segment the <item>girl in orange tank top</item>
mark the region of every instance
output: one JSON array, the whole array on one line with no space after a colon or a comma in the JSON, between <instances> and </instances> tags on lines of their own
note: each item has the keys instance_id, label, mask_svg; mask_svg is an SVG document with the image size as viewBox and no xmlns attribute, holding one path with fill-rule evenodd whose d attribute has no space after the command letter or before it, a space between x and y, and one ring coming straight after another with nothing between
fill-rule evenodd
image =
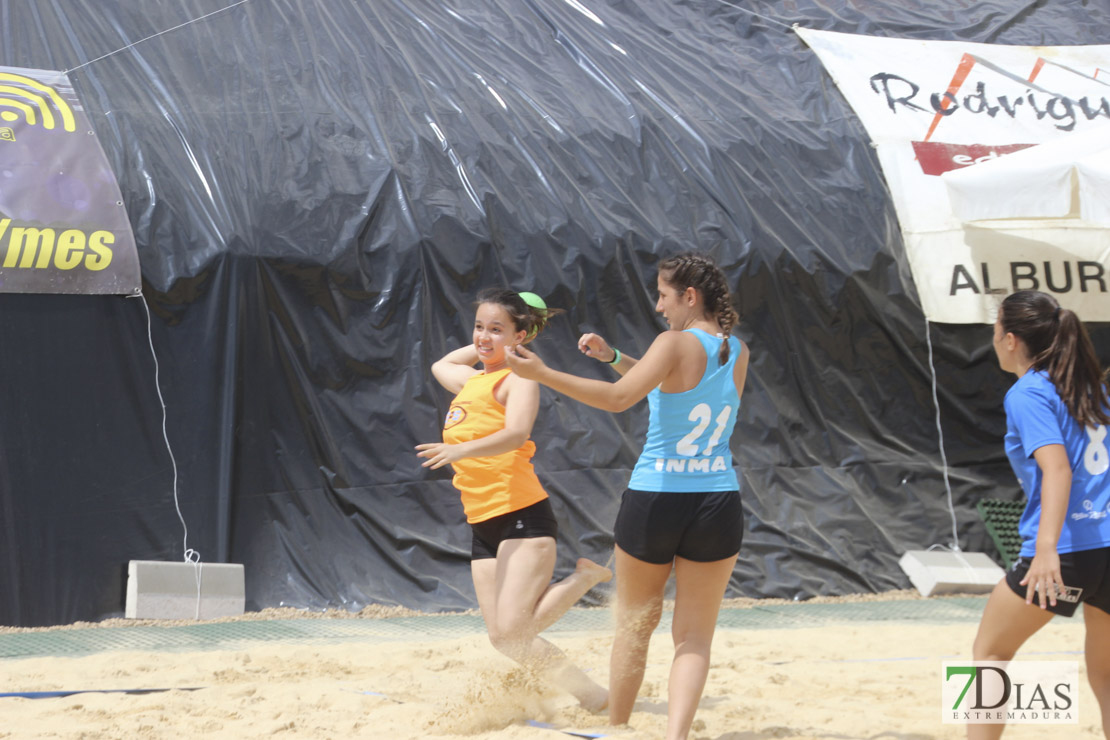
<instances>
[{"instance_id":1,"label":"girl in orange tank top","mask_svg":"<svg viewBox=\"0 0 1110 740\"><path fill-rule=\"evenodd\" d=\"M444 422L443 441L415 446L425 468L438 469L450 463L473 536L471 569L477 600L493 646L516 661L541 671L554 683L575 696L586 710L600 711L606 707L609 693L567 660L555 646L539 636L595 585L611 578L611 571L585 558L579 559L574 574L551 584L556 558L555 515L530 462L536 445L529 439L539 406L539 385L511 373L505 357L517 346L531 340L557 311L549 310L536 295L531 304L514 291L493 289L480 293L471 344L448 353L431 367L434 376L446 389L456 394Z\"/></svg>"}]
</instances>

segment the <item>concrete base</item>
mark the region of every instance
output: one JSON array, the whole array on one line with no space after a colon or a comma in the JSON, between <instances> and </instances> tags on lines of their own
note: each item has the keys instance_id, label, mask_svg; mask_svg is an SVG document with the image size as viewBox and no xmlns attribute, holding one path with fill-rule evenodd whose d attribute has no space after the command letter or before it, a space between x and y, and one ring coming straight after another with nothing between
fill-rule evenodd
<instances>
[{"instance_id":1,"label":"concrete base","mask_svg":"<svg viewBox=\"0 0 1110 740\"><path fill-rule=\"evenodd\" d=\"M929 551L907 551L900 560L899 564L915 588L924 596L954 593L988 593L1004 576L1004 571L984 553L933 550Z\"/></svg>"},{"instance_id":2,"label":"concrete base","mask_svg":"<svg viewBox=\"0 0 1110 740\"><path fill-rule=\"evenodd\" d=\"M209 619L217 617L242 615L244 611L244 567L240 564L171 562L131 560L128 567L125 617L133 619Z\"/></svg>"}]
</instances>

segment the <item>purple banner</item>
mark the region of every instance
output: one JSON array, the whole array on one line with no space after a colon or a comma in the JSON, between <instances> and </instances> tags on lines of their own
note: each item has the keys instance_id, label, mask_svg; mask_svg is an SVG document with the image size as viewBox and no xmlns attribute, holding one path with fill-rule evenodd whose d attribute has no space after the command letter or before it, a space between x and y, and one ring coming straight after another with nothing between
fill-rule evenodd
<instances>
[{"instance_id":1,"label":"purple banner","mask_svg":"<svg viewBox=\"0 0 1110 740\"><path fill-rule=\"evenodd\" d=\"M0 293L135 294L141 290L141 279L135 243L117 182L67 76L63 72L0 67Z\"/></svg>"}]
</instances>

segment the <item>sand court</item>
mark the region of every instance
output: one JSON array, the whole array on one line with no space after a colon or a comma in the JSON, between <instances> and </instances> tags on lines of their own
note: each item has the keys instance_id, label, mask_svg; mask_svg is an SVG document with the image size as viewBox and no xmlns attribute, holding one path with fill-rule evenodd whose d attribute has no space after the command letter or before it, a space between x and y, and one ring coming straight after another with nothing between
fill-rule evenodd
<instances>
[{"instance_id":1,"label":"sand court","mask_svg":"<svg viewBox=\"0 0 1110 740\"><path fill-rule=\"evenodd\" d=\"M48 698L0 697L0 738L95 738L245 737L523 740L605 736L647 740L663 737L666 715L666 686L671 650L668 612L652 641L645 682L628 728L608 728L604 715L592 715L491 649L477 614L419 615L391 609L313 614L282 609L249 614L239 619L197 623L109 622L44 629L4 628L0 635L0 693L86 691ZM707 740L755 740L765 738L883 738L920 740L963 737L963 728L940 721L941 663L967 658L985 597L920 598L912 591L891 594L808 601L738 600L726 602L715 640L713 663L691 737ZM1101 737L1098 712L1082 663L1083 624L1080 618L1053 621L1020 653L1021 659L1079 661L1078 725L1012 726L1005 737ZM609 609L575 609L545 634L600 683L606 683L612 633Z\"/></svg>"}]
</instances>

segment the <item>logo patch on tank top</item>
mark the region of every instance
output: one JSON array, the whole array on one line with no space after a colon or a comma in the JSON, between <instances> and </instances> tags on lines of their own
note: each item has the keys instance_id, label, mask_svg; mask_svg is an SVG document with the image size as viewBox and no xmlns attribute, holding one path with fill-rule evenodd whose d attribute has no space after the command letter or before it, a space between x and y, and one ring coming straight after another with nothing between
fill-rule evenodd
<instances>
[{"instance_id":1,"label":"logo patch on tank top","mask_svg":"<svg viewBox=\"0 0 1110 740\"><path fill-rule=\"evenodd\" d=\"M462 406L456 405L450 408L445 418L444 429L448 429L462 422L467 416L466 410Z\"/></svg>"}]
</instances>

